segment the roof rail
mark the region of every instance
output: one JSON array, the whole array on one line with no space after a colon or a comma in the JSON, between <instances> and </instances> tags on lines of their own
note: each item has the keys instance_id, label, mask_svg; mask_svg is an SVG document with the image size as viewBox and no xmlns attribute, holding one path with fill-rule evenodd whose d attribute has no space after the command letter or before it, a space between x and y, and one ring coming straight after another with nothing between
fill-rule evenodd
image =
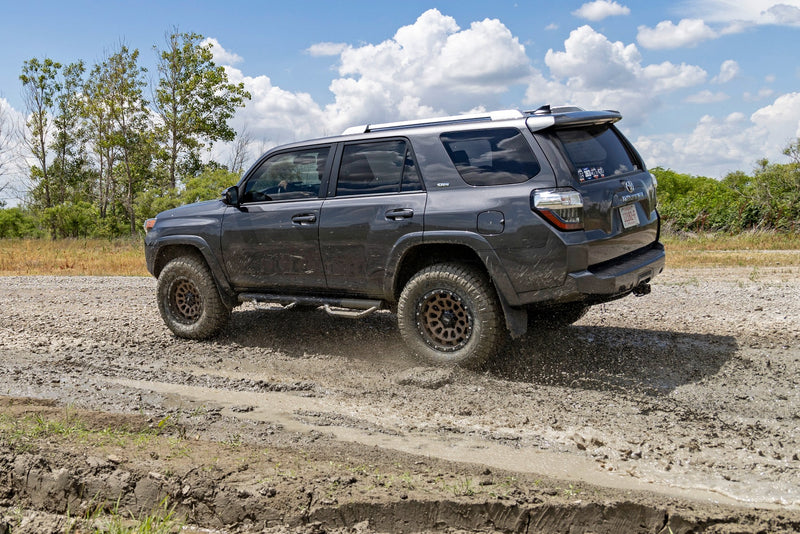
<instances>
[{"instance_id":1,"label":"roof rail","mask_svg":"<svg viewBox=\"0 0 800 534\"><path fill-rule=\"evenodd\" d=\"M351 127L346 129L342 135L347 135L389 130L417 126L421 126L462 123L469 122L492 121L520 118L526 116L518 110L507 109L495 111L435 118L421 119L388 123L373 124L369 124Z\"/></svg>"}]
</instances>

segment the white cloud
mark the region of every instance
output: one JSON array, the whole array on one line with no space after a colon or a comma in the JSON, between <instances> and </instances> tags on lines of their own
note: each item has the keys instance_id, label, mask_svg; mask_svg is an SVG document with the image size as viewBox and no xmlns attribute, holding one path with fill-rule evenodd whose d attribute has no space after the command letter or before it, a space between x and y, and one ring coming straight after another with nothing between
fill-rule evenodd
<instances>
[{"instance_id":1,"label":"white cloud","mask_svg":"<svg viewBox=\"0 0 800 534\"><path fill-rule=\"evenodd\" d=\"M658 23L654 29L644 26L638 26L637 42L642 46L649 49L669 49L694 46L700 42L717 37L717 34L700 19L683 19L676 25L670 21L663 21Z\"/></svg>"},{"instance_id":2,"label":"white cloud","mask_svg":"<svg viewBox=\"0 0 800 534\"><path fill-rule=\"evenodd\" d=\"M348 45L345 43L321 42L313 45L307 49L307 53L313 56L335 56L339 55L347 49Z\"/></svg>"},{"instance_id":3,"label":"white cloud","mask_svg":"<svg viewBox=\"0 0 800 534\"><path fill-rule=\"evenodd\" d=\"M545 30L549 31L553 31L558 29L559 28L558 24L554 23L549 23L545 28Z\"/></svg>"},{"instance_id":4,"label":"white cloud","mask_svg":"<svg viewBox=\"0 0 800 534\"><path fill-rule=\"evenodd\" d=\"M13 108L5 98L0 97L0 201L6 202L8 206L18 205L25 195L30 185L27 176L28 163L27 159L29 155L21 135L21 130L25 123L25 114Z\"/></svg>"},{"instance_id":5,"label":"white cloud","mask_svg":"<svg viewBox=\"0 0 800 534\"><path fill-rule=\"evenodd\" d=\"M523 46L499 20L489 19L472 23L468 29L460 29L453 18L432 9L422 14L413 24L399 28L393 37L380 43L346 48L340 55L339 78L332 81L329 88L336 99L324 109L333 130L355 123L414 118L442 112L455 113L483 104L491 105L492 97L505 93L512 84L524 83L531 71L530 63Z\"/></svg>"},{"instance_id":6,"label":"white cloud","mask_svg":"<svg viewBox=\"0 0 800 534\"><path fill-rule=\"evenodd\" d=\"M755 167L757 161L765 157L774 162L786 162L781 150L800 135L800 93L789 93L779 97L771 104L755 111L749 118L743 113L732 113L722 119L707 115L703 116L690 134L667 134L656 136L641 136L634 142L650 167L661 166L690 174L719 177L736 170L747 171Z\"/></svg>"},{"instance_id":7,"label":"white cloud","mask_svg":"<svg viewBox=\"0 0 800 534\"><path fill-rule=\"evenodd\" d=\"M595 0L595 1L583 4L580 8L572 12L574 16L592 21L599 21L610 16L629 15L631 10L628 7L621 5L615 1L601 0Z\"/></svg>"},{"instance_id":8,"label":"white cloud","mask_svg":"<svg viewBox=\"0 0 800 534\"><path fill-rule=\"evenodd\" d=\"M533 76L526 95L526 105L534 105L545 103L572 103L588 108L619 109L626 117L626 124L633 126L644 121L648 115L659 103L659 97L663 94L703 83L708 75L700 67L684 64L676 65L670 62L643 66L641 55L635 45L609 41L607 37L595 31L589 26L582 26L572 32L564 44L564 51L549 50L544 59L553 76L550 81L538 73Z\"/></svg>"},{"instance_id":9,"label":"white cloud","mask_svg":"<svg viewBox=\"0 0 800 534\"><path fill-rule=\"evenodd\" d=\"M739 75L741 70L738 63L734 60L725 60L720 67L720 73L712 79L712 83L724 84L734 79Z\"/></svg>"},{"instance_id":10,"label":"white cloud","mask_svg":"<svg viewBox=\"0 0 800 534\"><path fill-rule=\"evenodd\" d=\"M228 51L221 46L217 39L209 37L205 39L200 44L204 46L210 44L214 60L215 63L219 65L234 65L243 61L243 58L237 54Z\"/></svg>"},{"instance_id":11,"label":"white cloud","mask_svg":"<svg viewBox=\"0 0 800 534\"><path fill-rule=\"evenodd\" d=\"M644 78L652 83L651 87L654 91L661 92L669 92L694 86L702 83L706 80L707 73L700 67L683 63L679 65L672 64L671 62L662 62L664 63L645 66L643 72Z\"/></svg>"},{"instance_id":12,"label":"white cloud","mask_svg":"<svg viewBox=\"0 0 800 534\"><path fill-rule=\"evenodd\" d=\"M736 0L688 0L681 5L681 11L710 22L728 25L721 32L722 34L737 33L756 25L774 25L800 27L800 0L750 0L746 1Z\"/></svg>"},{"instance_id":13,"label":"white cloud","mask_svg":"<svg viewBox=\"0 0 800 534\"><path fill-rule=\"evenodd\" d=\"M704 90L684 98L686 103L705 104L721 102L726 100L730 97L723 92L718 92L714 93L708 90Z\"/></svg>"},{"instance_id":14,"label":"white cloud","mask_svg":"<svg viewBox=\"0 0 800 534\"><path fill-rule=\"evenodd\" d=\"M762 100L770 97L774 94L774 90L764 87L766 88L761 88L758 92L754 94L746 91L743 95L743 99L747 101L753 101Z\"/></svg>"}]
</instances>

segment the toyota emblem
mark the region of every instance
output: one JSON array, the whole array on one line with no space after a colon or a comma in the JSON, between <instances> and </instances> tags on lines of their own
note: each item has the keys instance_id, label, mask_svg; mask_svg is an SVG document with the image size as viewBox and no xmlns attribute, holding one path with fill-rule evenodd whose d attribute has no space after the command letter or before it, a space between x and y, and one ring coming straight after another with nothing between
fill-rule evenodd
<instances>
[{"instance_id":1,"label":"toyota emblem","mask_svg":"<svg viewBox=\"0 0 800 534\"><path fill-rule=\"evenodd\" d=\"M624 185L627 192L632 193L634 192L634 185L632 181L628 180L627 180Z\"/></svg>"}]
</instances>

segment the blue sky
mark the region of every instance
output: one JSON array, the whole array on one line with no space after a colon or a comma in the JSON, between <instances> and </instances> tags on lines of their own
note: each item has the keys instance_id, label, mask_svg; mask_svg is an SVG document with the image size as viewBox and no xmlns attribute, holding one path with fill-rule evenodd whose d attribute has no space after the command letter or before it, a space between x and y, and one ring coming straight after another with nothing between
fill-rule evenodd
<instances>
[{"instance_id":1,"label":"blue sky","mask_svg":"<svg viewBox=\"0 0 800 534\"><path fill-rule=\"evenodd\" d=\"M736 170L751 171L760 157L783 163L782 149L800 134L800 0L568 1L470 1L447 2L313 1L138 1L0 1L0 94L7 116L19 119L24 111L18 78L24 59L47 56L66 64L81 59L91 66L122 43L141 50L143 64L154 76L156 55L153 49L172 28L200 33L213 40L216 62L227 66L231 79L244 82L254 98L234 119L236 129L246 129L254 139L252 156L271 145L335 133L352 124L466 112L478 109L533 108L543 104L575 104L585 108L620 109L624 118L620 127L634 141L650 167L660 165L680 172L717 177ZM216 146L211 156L224 161L226 147Z\"/></svg>"}]
</instances>

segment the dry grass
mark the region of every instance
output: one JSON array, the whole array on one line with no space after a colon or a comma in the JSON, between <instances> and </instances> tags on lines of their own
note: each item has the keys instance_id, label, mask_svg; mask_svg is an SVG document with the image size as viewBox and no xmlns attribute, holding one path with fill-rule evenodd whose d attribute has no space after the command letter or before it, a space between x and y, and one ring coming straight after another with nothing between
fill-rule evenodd
<instances>
[{"instance_id":1,"label":"dry grass","mask_svg":"<svg viewBox=\"0 0 800 534\"><path fill-rule=\"evenodd\" d=\"M129 276L148 276L144 258L143 241L139 238L113 240L95 239L71 239L59 240L37 239L0 239L0 276L23 275L51 275L106 276L114 275Z\"/></svg>"},{"instance_id":2,"label":"dry grass","mask_svg":"<svg viewBox=\"0 0 800 534\"><path fill-rule=\"evenodd\" d=\"M661 237L667 250L667 265L672 268L715 267L781 267L800 266L800 233L780 233L764 231L752 231L733 235L715 234L666 235Z\"/></svg>"}]
</instances>

